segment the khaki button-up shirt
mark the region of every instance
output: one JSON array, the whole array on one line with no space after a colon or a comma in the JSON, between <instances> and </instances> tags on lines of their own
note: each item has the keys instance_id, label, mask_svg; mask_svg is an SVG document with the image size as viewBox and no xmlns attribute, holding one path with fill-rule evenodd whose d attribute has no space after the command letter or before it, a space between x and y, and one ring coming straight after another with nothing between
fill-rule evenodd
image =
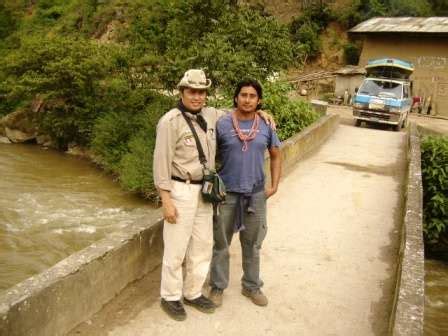
<instances>
[{"instance_id":1,"label":"khaki button-up shirt","mask_svg":"<svg viewBox=\"0 0 448 336\"><path fill-rule=\"evenodd\" d=\"M175 108L165 114L159 121L157 128L156 144L154 152L153 169L154 183L157 188L170 191L172 186L172 181L171 177L174 176L187 180L192 180L197 181L203 179L203 167L199 160L199 156L194 136L179 109ZM207 167L211 169L215 169L216 141L216 121L227 112L205 106L200 113L207 122L207 133L202 129L195 120L195 116L189 113L186 114L192 119L192 123L200 140L205 155L207 160Z\"/></svg>"}]
</instances>

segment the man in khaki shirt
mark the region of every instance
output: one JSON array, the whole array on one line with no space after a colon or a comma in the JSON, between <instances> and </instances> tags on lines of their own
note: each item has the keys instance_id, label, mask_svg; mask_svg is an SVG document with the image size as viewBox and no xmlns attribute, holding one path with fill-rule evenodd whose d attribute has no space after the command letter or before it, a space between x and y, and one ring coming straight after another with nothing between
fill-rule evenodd
<instances>
[{"instance_id":1,"label":"man in khaki shirt","mask_svg":"<svg viewBox=\"0 0 448 336\"><path fill-rule=\"evenodd\" d=\"M186 314L181 299L184 298L184 303L192 306L204 313L212 313L215 309L214 303L202 295L201 290L206 278L211 260L213 241L212 204L204 202L201 195L201 187L203 176L203 167L199 160L199 155L194 137L182 113L190 118L202 145L207 161L208 168L214 169L216 149L216 122L223 112L213 108L204 107L208 88L212 85L202 70L191 69L187 71L178 85L181 99L178 106L165 114L158 123L154 159L154 181L162 200L164 223L163 233L164 247L161 287L161 305L165 312L175 320L185 320ZM186 269L185 280L182 275L182 264L185 258Z\"/></svg>"}]
</instances>

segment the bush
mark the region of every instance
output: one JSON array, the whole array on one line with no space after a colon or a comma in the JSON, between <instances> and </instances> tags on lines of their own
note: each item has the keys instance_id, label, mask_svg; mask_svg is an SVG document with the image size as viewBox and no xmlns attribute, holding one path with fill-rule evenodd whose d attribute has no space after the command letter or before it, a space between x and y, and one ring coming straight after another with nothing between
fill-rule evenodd
<instances>
[{"instance_id":1,"label":"bush","mask_svg":"<svg viewBox=\"0 0 448 336\"><path fill-rule=\"evenodd\" d=\"M153 99L144 112L135 116L133 121L122 122L123 115L109 115L101 118L95 130L94 145L97 155L99 154L107 165L111 162L113 166L108 166L113 171L118 174L121 183L125 189L138 192L151 199L157 194L153 184L152 165L156 134L156 126L159 119L164 113L174 106L174 100L168 97L159 97ZM264 89L263 109L272 113L277 123L278 135L281 140L285 140L311 124L319 118L319 114L314 111L308 103L301 101L290 101L288 97L291 88L288 84L280 83L265 83ZM231 95L227 95L218 100L211 99L210 105L229 108L232 100ZM103 146L99 148L98 144L102 142ZM102 140L98 142L97 135Z\"/></svg>"},{"instance_id":2,"label":"bush","mask_svg":"<svg viewBox=\"0 0 448 336\"><path fill-rule=\"evenodd\" d=\"M344 57L346 64L354 65L358 65L359 58L361 53L361 47L354 43L350 42L349 42L343 46L344 52Z\"/></svg>"},{"instance_id":3,"label":"bush","mask_svg":"<svg viewBox=\"0 0 448 336\"><path fill-rule=\"evenodd\" d=\"M422 140L422 176L424 196L424 233L425 241L429 244L437 244L443 236L447 237L448 217L448 137L427 136Z\"/></svg>"},{"instance_id":4,"label":"bush","mask_svg":"<svg viewBox=\"0 0 448 336\"><path fill-rule=\"evenodd\" d=\"M280 140L284 140L292 136L319 119L319 114L313 110L310 104L304 101L293 101L289 99L288 94L292 89L290 85L285 83L269 83L269 82L264 85L263 102L263 109L270 111L273 115L277 124L277 132Z\"/></svg>"},{"instance_id":5,"label":"bush","mask_svg":"<svg viewBox=\"0 0 448 336\"><path fill-rule=\"evenodd\" d=\"M432 13L431 6L427 0L390 0L389 4L391 16L407 16L422 17L431 16Z\"/></svg>"},{"instance_id":6,"label":"bush","mask_svg":"<svg viewBox=\"0 0 448 336\"><path fill-rule=\"evenodd\" d=\"M345 27L350 28L361 22L369 19L373 17L393 17L404 16L423 17L432 15L431 4L426 0L355 0L349 5L341 9L339 13L336 13L335 17L337 17L339 22L343 24Z\"/></svg>"},{"instance_id":7,"label":"bush","mask_svg":"<svg viewBox=\"0 0 448 336\"><path fill-rule=\"evenodd\" d=\"M333 14L329 6L324 1L319 3L312 3L307 7L305 9L302 14L291 22L289 28L292 41L299 44L295 55L305 60L309 57L316 57L321 51L322 44L319 34L326 28L333 18Z\"/></svg>"},{"instance_id":8,"label":"bush","mask_svg":"<svg viewBox=\"0 0 448 336\"><path fill-rule=\"evenodd\" d=\"M62 148L70 142L74 141L80 144L88 144L95 119L102 113L101 109L104 80L114 67L112 54L109 49L87 40L62 37L54 38L30 37L22 42L21 48L7 56L1 77L6 79L3 89L7 88L7 104L14 106L14 102L23 101L29 101L38 95L44 99L45 106L39 118L39 129L56 139Z\"/></svg>"},{"instance_id":9,"label":"bush","mask_svg":"<svg viewBox=\"0 0 448 336\"><path fill-rule=\"evenodd\" d=\"M0 4L0 40L5 38L15 30L17 25L17 19L13 14L8 8L6 8L4 4Z\"/></svg>"},{"instance_id":10,"label":"bush","mask_svg":"<svg viewBox=\"0 0 448 336\"><path fill-rule=\"evenodd\" d=\"M159 85L172 90L185 70L189 68L201 68L206 69L215 86L224 86L228 91L242 75L264 78L290 64L293 59L292 47L287 28L272 17L266 16L255 10L245 7L237 8L234 1L216 1L185 0L168 4L159 0L149 8L140 9L131 26L130 37L134 44L134 51L139 57L148 59L148 53L158 55L147 66L152 73L157 73Z\"/></svg>"},{"instance_id":11,"label":"bush","mask_svg":"<svg viewBox=\"0 0 448 336\"><path fill-rule=\"evenodd\" d=\"M175 105L174 98L160 95L147 89L131 90L128 98L123 94L122 104L101 117L96 122L93 133L92 148L101 165L108 171L118 176L123 187L127 190L138 192L143 195L150 197L154 195L155 191L152 180L152 164L156 133L156 125L161 116Z\"/></svg>"},{"instance_id":12,"label":"bush","mask_svg":"<svg viewBox=\"0 0 448 336\"><path fill-rule=\"evenodd\" d=\"M445 0L428 0L432 8L433 14L437 16L448 16L448 2Z\"/></svg>"},{"instance_id":13,"label":"bush","mask_svg":"<svg viewBox=\"0 0 448 336\"><path fill-rule=\"evenodd\" d=\"M350 28L354 26L363 21L376 16L389 16L386 8L382 0L355 0L348 5L343 7L339 13L336 13L336 18L337 16L339 22L345 26L346 28Z\"/></svg>"},{"instance_id":14,"label":"bush","mask_svg":"<svg viewBox=\"0 0 448 336\"><path fill-rule=\"evenodd\" d=\"M303 55L307 57L317 57L321 50L322 44L319 34L319 30L318 25L310 21L308 21L301 25L297 30L292 32L293 34L293 41L299 44L299 48L297 50Z\"/></svg>"}]
</instances>

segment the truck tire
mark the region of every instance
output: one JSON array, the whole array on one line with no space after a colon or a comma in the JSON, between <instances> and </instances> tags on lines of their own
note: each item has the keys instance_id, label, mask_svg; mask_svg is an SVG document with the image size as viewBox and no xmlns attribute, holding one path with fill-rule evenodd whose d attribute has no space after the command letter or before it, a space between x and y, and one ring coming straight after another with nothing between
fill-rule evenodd
<instances>
[{"instance_id":1,"label":"truck tire","mask_svg":"<svg viewBox=\"0 0 448 336\"><path fill-rule=\"evenodd\" d=\"M361 125L361 120L360 119L356 119L355 121L355 125L356 127L360 127Z\"/></svg>"},{"instance_id":2,"label":"truck tire","mask_svg":"<svg viewBox=\"0 0 448 336\"><path fill-rule=\"evenodd\" d=\"M400 131L401 127L402 124L396 124L398 125L393 125L392 127L393 131L397 132Z\"/></svg>"}]
</instances>

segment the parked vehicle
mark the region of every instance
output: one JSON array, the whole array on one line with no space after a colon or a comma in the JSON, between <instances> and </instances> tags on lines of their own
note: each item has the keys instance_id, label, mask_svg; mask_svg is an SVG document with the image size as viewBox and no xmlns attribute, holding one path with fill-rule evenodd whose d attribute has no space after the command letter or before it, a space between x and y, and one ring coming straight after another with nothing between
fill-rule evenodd
<instances>
[{"instance_id":1,"label":"parked vehicle","mask_svg":"<svg viewBox=\"0 0 448 336\"><path fill-rule=\"evenodd\" d=\"M379 59L369 61L366 67L366 77L355 95L353 102L353 115L355 119L355 125L360 126L363 121L370 123L388 124L392 126L395 131L399 130L407 125L407 121L413 102L411 91L411 82L409 78L414 69L412 64L403 60L393 59Z\"/></svg>"}]
</instances>

